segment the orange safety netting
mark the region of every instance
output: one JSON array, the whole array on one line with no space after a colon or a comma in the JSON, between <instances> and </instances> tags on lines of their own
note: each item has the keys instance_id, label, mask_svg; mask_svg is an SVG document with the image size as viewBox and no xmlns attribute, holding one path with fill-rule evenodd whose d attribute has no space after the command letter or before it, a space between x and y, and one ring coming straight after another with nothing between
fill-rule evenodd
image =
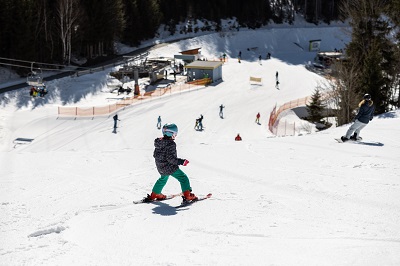
<instances>
[{"instance_id":1,"label":"orange safety netting","mask_svg":"<svg viewBox=\"0 0 400 266\"><path fill-rule=\"evenodd\" d=\"M180 84L175 84L167 87L145 92L143 95L138 96L136 95L129 98L122 99L113 104L103 106L81 107L58 107L58 116L71 116L75 117L80 116L84 117L87 116L94 116L107 115L125 107L139 102L143 100L150 99L154 97L160 97L168 93L180 92L183 91L202 87L206 84L210 83L210 79L204 79L196 81L195 84L186 83Z\"/></svg>"},{"instance_id":2,"label":"orange safety netting","mask_svg":"<svg viewBox=\"0 0 400 266\"><path fill-rule=\"evenodd\" d=\"M278 110L276 110L276 105L274 108L271 112L270 115L269 124L269 128L272 133L276 135L278 135L278 131L280 118L279 116L283 111L297 107L306 105L310 99L310 97L306 97L288 102L280 106ZM284 129L284 135L287 135L287 132L288 128L293 128L293 132L288 135L294 135L294 130L295 126L294 122L289 125L288 125L285 120Z\"/></svg>"}]
</instances>

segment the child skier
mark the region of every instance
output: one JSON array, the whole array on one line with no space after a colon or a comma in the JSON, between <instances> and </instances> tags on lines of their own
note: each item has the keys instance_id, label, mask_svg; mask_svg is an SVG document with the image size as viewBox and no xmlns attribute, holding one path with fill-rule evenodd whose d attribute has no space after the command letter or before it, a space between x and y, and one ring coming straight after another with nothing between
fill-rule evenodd
<instances>
[{"instance_id":1,"label":"child skier","mask_svg":"<svg viewBox=\"0 0 400 266\"><path fill-rule=\"evenodd\" d=\"M177 179L180 183L183 194L184 200L191 201L199 199L191 192L190 182L187 176L183 171L179 169L179 165L186 166L189 162L188 160L179 158L177 156L176 144L174 141L179 130L175 124L165 124L162 129L163 137L155 139L154 143L155 149L153 155L154 156L157 169L161 176L156 182L153 187L151 195L147 196L146 200L150 201L166 199L166 195L162 194L162 190L166 184L170 175Z\"/></svg>"},{"instance_id":2,"label":"child skier","mask_svg":"<svg viewBox=\"0 0 400 266\"><path fill-rule=\"evenodd\" d=\"M255 121L258 125L260 122L259 123L260 117L260 113L258 112L256 116L256 119Z\"/></svg>"}]
</instances>

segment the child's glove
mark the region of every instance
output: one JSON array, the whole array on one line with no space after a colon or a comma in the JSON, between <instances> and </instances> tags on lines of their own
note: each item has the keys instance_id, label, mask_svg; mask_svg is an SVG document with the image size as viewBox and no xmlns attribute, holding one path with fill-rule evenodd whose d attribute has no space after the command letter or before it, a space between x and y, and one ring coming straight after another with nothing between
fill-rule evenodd
<instances>
[{"instance_id":1,"label":"child's glove","mask_svg":"<svg viewBox=\"0 0 400 266\"><path fill-rule=\"evenodd\" d=\"M181 165L185 166L190 162L188 160L184 159L182 159L178 158L178 164Z\"/></svg>"}]
</instances>

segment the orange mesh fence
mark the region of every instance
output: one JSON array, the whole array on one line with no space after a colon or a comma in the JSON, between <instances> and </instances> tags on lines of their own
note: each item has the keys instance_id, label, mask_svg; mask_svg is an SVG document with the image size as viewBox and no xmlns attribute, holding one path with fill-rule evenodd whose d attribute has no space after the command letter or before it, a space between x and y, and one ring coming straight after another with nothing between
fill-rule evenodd
<instances>
[{"instance_id":1,"label":"orange mesh fence","mask_svg":"<svg viewBox=\"0 0 400 266\"><path fill-rule=\"evenodd\" d=\"M94 114L94 107L79 107L81 108L77 108L77 116L93 116Z\"/></svg>"},{"instance_id":2,"label":"orange mesh fence","mask_svg":"<svg viewBox=\"0 0 400 266\"><path fill-rule=\"evenodd\" d=\"M295 135L296 129L296 123L294 122L289 122L285 120L283 123L280 119L278 119L275 125L271 128L271 132L275 135L278 136L291 136Z\"/></svg>"},{"instance_id":3,"label":"orange mesh fence","mask_svg":"<svg viewBox=\"0 0 400 266\"><path fill-rule=\"evenodd\" d=\"M171 87L169 86L161 90L160 95L163 95L168 92L171 92Z\"/></svg>"},{"instance_id":4,"label":"orange mesh fence","mask_svg":"<svg viewBox=\"0 0 400 266\"><path fill-rule=\"evenodd\" d=\"M117 108L116 104L110 104L112 105L102 106L98 106L94 107L94 114L99 115L106 115L116 110Z\"/></svg>"},{"instance_id":5,"label":"orange mesh fence","mask_svg":"<svg viewBox=\"0 0 400 266\"><path fill-rule=\"evenodd\" d=\"M193 89L202 88L206 84L211 83L211 79L201 79L203 80L198 80L198 82L194 84L188 83L175 84L164 88L159 88L155 90L149 91L139 96L136 95L129 98L122 99L112 104L103 106L81 107L58 107L58 116L65 116L71 117L81 116L83 117L88 116L94 116L107 115L125 107L142 101L147 99L151 99L155 97L160 97L169 93L170 94L177 92L187 91Z\"/></svg>"},{"instance_id":6,"label":"orange mesh fence","mask_svg":"<svg viewBox=\"0 0 400 266\"><path fill-rule=\"evenodd\" d=\"M292 101L288 102L279 107L279 108L276 112L276 105L274 108L271 112L270 114L269 125L269 130L274 134L278 136L287 135L294 135L295 133L295 123L287 123L285 120L285 124L280 123L280 115L283 111L297 107L306 105L310 99L310 97L305 97Z\"/></svg>"},{"instance_id":7,"label":"orange mesh fence","mask_svg":"<svg viewBox=\"0 0 400 266\"><path fill-rule=\"evenodd\" d=\"M76 109L78 108L74 107L58 107L58 115L71 116L75 116L77 115L77 111Z\"/></svg>"},{"instance_id":8,"label":"orange mesh fence","mask_svg":"<svg viewBox=\"0 0 400 266\"><path fill-rule=\"evenodd\" d=\"M211 78L205 78L203 79L196 80L188 82L187 83L187 84L196 85L207 85L211 83Z\"/></svg>"},{"instance_id":9,"label":"orange mesh fence","mask_svg":"<svg viewBox=\"0 0 400 266\"><path fill-rule=\"evenodd\" d=\"M129 99L124 99L117 102L116 105L120 106L120 108L124 106L130 105L131 104L135 101L137 101L133 98L127 98Z\"/></svg>"},{"instance_id":10,"label":"orange mesh fence","mask_svg":"<svg viewBox=\"0 0 400 266\"><path fill-rule=\"evenodd\" d=\"M208 58L207 61L217 62L218 61L224 63L228 62L229 60L228 56L225 57L225 61L223 57L222 57L223 56L219 57Z\"/></svg>"}]
</instances>

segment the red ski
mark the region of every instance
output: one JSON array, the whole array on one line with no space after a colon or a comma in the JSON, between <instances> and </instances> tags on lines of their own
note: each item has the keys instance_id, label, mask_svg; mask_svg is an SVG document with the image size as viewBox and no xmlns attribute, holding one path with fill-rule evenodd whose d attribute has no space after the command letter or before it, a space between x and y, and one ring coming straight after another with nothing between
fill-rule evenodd
<instances>
[{"instance_id":1,"label":"red ski","mask_svg":"<svg viewBox=\"0 0 400 266\"><path fill-rule=\"evenodd\" d=\"M167 195L165 199L161 200L151 200L149 199L149 195L140 200L134 200L133 202L134 204L149 203L157 202L162 201L169 200L179 196L181 196L184 194L182 193L177 193L179 194L175 194Z\"/></svg>"},{"instance_id":2,"label":"red ski","mask_svg":"<svg viewBox=\"0 0 400 266\"><path fill-rule=\"evenodd\" d=\"M211 197L212 195L212 193L209 193L209 194L202 196L196 196L199 198L196 200L191 200L189 201L185 200L179 205L174 208L180 208L188 206L199 201L202 201L207 199Z\"/></svg>"}]
</instances>

